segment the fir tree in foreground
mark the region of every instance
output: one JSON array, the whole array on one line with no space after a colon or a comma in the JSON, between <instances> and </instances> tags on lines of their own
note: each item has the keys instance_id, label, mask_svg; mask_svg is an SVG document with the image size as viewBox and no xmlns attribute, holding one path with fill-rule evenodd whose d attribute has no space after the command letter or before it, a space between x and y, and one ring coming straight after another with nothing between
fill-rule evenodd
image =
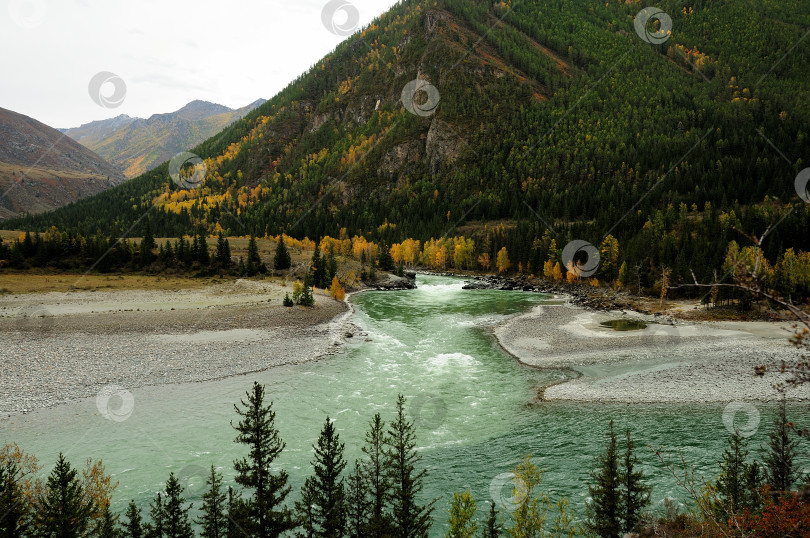
<instances>
[{"instance_id":1,"label":"fir tree in foreground","mask_svg":"<svg viewBox=\"0 0 810 538\"><path fill-rule=\"evenodd\" d=\"M108 507L104 512L102 516L98 522L92 535L96 538L122 538L122 533L118 527L118 516L112 514L112 513Z\"/></svg>"},{"instance_id":2,"label":"fir tree in foreground","mask_svg":"<svg viewBox=\"0 0 810 538\"><path fill-rule=\"evenodd\" d=\"M202 516L194 522L201 526L201 538L226 538L228 528L227 507L227 498L222 485L223 478L221 474L216 472L215 468L212 464L210 474L206 483L209 489L203 496L202 512Z\"/></svg>"},{"instance_id":3,"label":"fir tree in foreground","mask_svg":"<svg viewBox=\"0 0 810 538\"><path fill-rule=\"evenodd\" d=\"M766 482L774 492L788 492L796 481L800 478L801 472L795 462L798 451L799 440L791 438L791 426L787 419L786 412L786 400L783 395L779 408L777 416L774 420L774 426L769 435L769 440L766 454L764 458L764 473Z\"/></svg>"},{"instance_id":4,"label":"fir tree in foreground","mask_svg":"<svg viewBox=\"0 0 810 538\"><path fill-rule=\"evenodd\" d=\"M387 459L392 485L391 501L394 529L394 535L400 538L427 537L431 524L431 515L434 509L435 499L426 505L420 505L418 499L423 489L423 482L426 470L416 470L421 458L415 449L416 445L414 423L408 419L405 410L405 397L400 394L397 401L397 416L389 426Z\"/></svg>"},{"instance_id":5,"label":"fir tree in foreground","mask_svg":"<svg viewBox=\"0 0 810 538\"><path fill-rule=\"evenodd\" d=\"M297 527L290 511L283 504L291 488L287 485L288 475L286 471L272 472L271 466L281 453L285 446L275 426L275 413L272 409L272 403L264 404L264 386L255 381L252 390L246 393L248 401L240 400L241 407L235 404L234 408L240 419L237 425L231 425L238 431L235 441L248 447L248 457L234 461L236 483L251 491L253 496L244 500L247 519L244 523L246 531L259 538L277 537L282 533Z\"/></svg>"},{"instance_id":6,"label":"fir tree in foreground","mask_svg":"<svg viewBox=\"0 0 810 538\"><path fill-rule=\"evenodd\" d=\"M650 503L650 495L652 488L644 482L645 477L643 472L638 469L638 460L634 452L635 444L631 438L629 427L625 432L625 441L624 468L620 474L621 486L621 504L622 530L626 533L634 532L641 519L642 512Z\"/></svg>"},{"instance_id":7,"label":"fir tree in foreground","mask_svg":"<svg viewBox=\"0 0 810 538\"><path fill-rule=\"evenodd\" d=\"M337 538L344 535L346 524L346 504L344 482L341 476L346 466L346 462L343 456L345 446L340 441L333 422L327 417L316 445L313 445L314 453L313 467L315 475L307 478L302 492L303 502L297 507L303 511L305 529L313 532L316 537ZM305 502L307 506L301 506Z\"/></svg>"},{"instance_id":8,"label":"fir tree in foreground","mask_svg":"<svg viewBox=\"0 0 810 538\"><path fill-rule=\"evenodd\" d=\"M385 423L381 418L380 414L376 413L370 422L370 427L365 436L365 445L361 448L366 458L361 464L363 479L369 492L371 508L368 520L367 536L374 538L381 538L391 533L392 524L390 514L385 510L391 498L392 478L387 468L387 447L389 440L385 428Z\"/></svg>"},{"instance_id":9,"label":"fir tree in foreground","mask_svg":"<svg viewBox=\"0 0 810 538\"><path fill-rule=\"evenodd\" d=\"M587 506L589 518L588 527L592 533L603 538L613 538L620 535L621 527L621 509L620 494L619 459L616 434L615 434L612 419L609 426L606 451L596 458L597 467L591 474L592 483L588 483L588 491L592 501Z\"/></svg>"},{"instance_id":10,"label":"fir tree in foreground","mask_svg":"<svg viewBox=\"0 0 810 538\"><path fill-rule=\"evenodd\" d=\"M354 467L347 480L346 494L347 516L346 535L350 538L363 538L367 536L372 536L369 532L369 517L371 513L372 504L369 498L368 491L366 487L366 483L360 463L356 459Z\"/></svg>"},{"instance_id":11,"label":"fir tree in foreground","mask_svg":"<svg viewBox=\"0 0 810 538\"><path fill-rule=\"evenodd\" d=\"M142 538L144 535L142 525L142 521L141 510L135 505L134 500L131 500L127 508L125 515L127 521L122 525L123 527L124 533L127 538Z\"/></svg>"},{"instance_id":12,"label":"fir tree in foreground","mask_svg":"<svg viewBox=\"0 0 810 538\"><path fill-rule=\"evenodd\" d=\"M167 538L193 538L194 534L190 524L189 515L192 505L184 506L185 500L182 495L184 489L173 473L171 473L166 484L165 499L163 506L163 518L162 522L164 535Z\"/></svg>"},{"instance_id":13,"label":"fir tree in foreground","mask_svg":"<svg viewBox=\"0 0 810 538\"><path fill-rule=\"evenodd\" d=\"M742 513L743 509L756 510L760 504L760 498L758 490L761 484L760 467L756 461L747 463L748 452L746 439L736 430L729 438L728 447L725 451L720 466L721 471L716 484L716 488L720 502L717 510L728 513L720 514L725 517L734 514Z\"/></svg>"},{"instance_id":14,"label":"fir tree in foreground","mask_svg":"<svg viewBox=\"0 0 810 538\"><path fill-rule=\"evenodd\" d=\"M60 452L55 467L48 477L46 492L40 500L36 518L38 529L43 536L58 538L78 538L83 536L88 527L92 513L94 508L91 501L87 499L76 471Z\"/></svg>"},{"instance_id":15,"label":"fir tree in foreground","mask_svg":"<svg viewBox=\"0 0 810 538\"><path fill-rule=\"evenodd\" d=\"M589 518L588 527L590 531L601 537L613 537L634 531L639 523L644 509L648 506L651 489L645 482L645 477L642 471L638 469L638 460L634 452L635 445L631 438L629 428L625 434L625 448L624 457L620 460L617 440L612 421L610 421L605 452L597 458L597 469L590 474L594 483L587 485L592 501L587 507Z\"/></svg>"},{"instance_id":16,"label":"fir tree in foreground","mask_svg":"<svg viewBox=\"0 0 810 538\"><path fill-rule=\"evenodd\" d=\"M144 524L144 533L147 538L163 538L165 534L164 522L165 518L165 509L162 495L159 491L150 506L150 515L151 523Z\"/></svg>"}]
</instances>

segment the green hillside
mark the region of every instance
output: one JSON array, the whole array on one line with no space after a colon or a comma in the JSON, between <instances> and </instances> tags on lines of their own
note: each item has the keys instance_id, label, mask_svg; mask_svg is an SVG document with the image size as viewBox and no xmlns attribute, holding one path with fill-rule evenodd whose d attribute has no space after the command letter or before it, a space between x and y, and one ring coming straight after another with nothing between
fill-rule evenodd
<instances>
[{"instance_id":1,"label":"green hillside","mask_svg":"<svg viewBox=\"0 0 810 538\"><path fill-rule=\"evenodd\" d=\"M553 0L491 3L477 0L403 1L338 48L267 103L193 150L206 161L207 173L202 188L184 191L171 181L166 164L109 191L48 214L14 221L9 226L41 230L53 225L92 234L127 230L147 212L155 235L174 236L191 233L200 225L235 235L287 233L293 237L361 234L390 243L408 237L424 239L462 233L479 237L489 250L505 244L514 260L537 271L546 252L537 244L549 225L559 247L575 237L598 244L608 232L620 240L623 260L647 267L651 276L662 263L675 269L675 279L686 279L692 267L705 279L722 264L730 240L747 241L736 229L758 234L779 220L765 247L772 264L787 247L810 250L808 205L798 199L793 178L809 164L810 79L805 68L810 58L810 4L790 0L658 2L672 21L672 35L661 44L646 43L636 32L633 20L644 5L638 3ZM431 82L440 97L436 109L415 115L403 106L402 90L416 78Z\"/></svg>"}]
</instances>

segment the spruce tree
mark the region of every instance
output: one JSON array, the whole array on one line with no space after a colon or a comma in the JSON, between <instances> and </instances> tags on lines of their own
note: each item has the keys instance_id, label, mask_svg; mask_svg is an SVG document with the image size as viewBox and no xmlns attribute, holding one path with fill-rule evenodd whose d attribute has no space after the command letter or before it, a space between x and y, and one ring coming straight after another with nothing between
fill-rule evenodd
<instances>
[{"instance_id":1,"label":"spruce tree","mask_svg":"<svg viewBox=\"0 0 810 538\"><path fill-rule=\"evenodd\" d=\"M637 468L639 462L634 452L635 445L631 438L629 429L626 429L626 442L624 460L624 467L620 475L622 490L622 506L623 532L628 533L633 532L640 520L642 511L650 504L651 487L644 482L644 473Z\"/></svg>"},{"instance_id":2,"label":"spruce tree","mask_svg":"<svg viewBox=\"0 0 810 538\"><path fill-rule=\"evenodd\" d=\"M346 494L347 510L347 522L346 535L350 538L365 538L372 535L369 531L369 519L372 505L369 498L369 492L362 468L359 461L355 460L354 470L350 474L347 480Z\"/></svg>"},{"instance_id":3,"label":"spruce tree","mask_svg":"<svg viewBox=\"0 0 810 538\"><path fill-rule=\"evenodd\" d=\"M189 515L192 505L184 506L185 500L182 495L184 489L173 473L171 473L166 484L166 494L164 508L164 512L165 518L163 522L164 531L166 538L193 538L194 536L189 519Z\"/></svg>"},{"instance_id":4,"label":"spruce tree","mask_svg":"<svg viewBox=\"0 0 810 538\"><path fill-rule=\"evenodd\" d=\"M587 507L589 517L588 526L592 533L603 538L614 538L620 535L622 524L622 508L620 486L619 459L616 434L615 434L612 419L609 424L606 451L598 456L596 460L597 468L591 472L592 483L588 483L588 490L592 501Z\"/></svg>"},{"instance_id":5,"label":"spruce tree","mask_svg":"<svg viewBox=\"0 0 810 538\"><path fill-rule=\"evenodd\" d=\"M203 494L202 516L195 521L202 529L200 536L203 538L225 538L227 534L228 524L228 519L226 514L227 508L227 499L226 495L222 489L222 475L216 472L215 468L212 464L209 476L206 483L209 488L207 492Z\"/></svg>"},{"instance_id":6,"label":"spruce tree","mask_svg":"<svg viewBox=\"0 0 810 538\"><path fill-rule=\"evenodd\" d=\"M210 264L210 255L209 251L205 232L201 230L199 235L198 248L198 261L202 264L200 265L206 266Z\"/></svg>"},{"instance_id":7,"label":"spruce tree","mask_svg":"<svg viewBox=\"0 0 810 538\"><path fill-rule=\"evenodd\" d=\"M250 516L248 509L247 503L241 498L241 494L229 486L227 498L227 525L226 536L229 538L244 538L249 535L245 529L250 528Z\"/></svg>"},{"instance_id":8,"label":"spruce tree","mask_svg":"<svg viewBox=\"0 0 810 538\"><path fill-rule=\"evenodd\" d=\"M94 508L91 501L87 500L81 483L75 471L60 452L55 467L48 477L46 490L40 499L36 517L39 530L46 536L54 538L77 538L83 535L88 527Z\"/></svg>"},{"instance_id":9,"label":"spruce tree","mask_svg":"<svg viewBox=\"0 0 810 538\"><path fill-rule=\"evenodd\" d=\"M717 481L716 487L720 501L725 505L717 508L722 511L726 510L734 514L740 513L744 508L757 509L759 498L757 489L760 485L759 466L756 462L748 463L747 441L737 430L729 438L728 442L729 446L724 452L723 458L720 464L721 471Z\"/></svg>"},{"instance_id":10,"label":"spruce tree","mask_svg":"<svg viewBox=\"0 0 810 538\"><path fill-rule=\"evenodd\" d=\"M32 508L29 504L17 480L19 471L17 465L10 460L0 466L0 536L11 538L20 538L24 536L29 526Z\"/></svg>"},{"instance_id":11,"label":"spruce tree","mask_svg":"<svg viewBox=\"0 0 810 538\"><path fill-rule=\"evenodd\" d=\"M284 241L283 234L281 234L277 243L274 259L274 268L277 270L285 270L291 268L291 257Z\"/></svg>"},{"instance_id":12,"label":"spruce tree","mask_svg":"<svg viewBox=\"0 0 810 538\"><path fill-rule=\"evenodd\" d=\"M382 243L379 248L378 263L379 268L384 271L392 271L394 268L394 262L392 257L390 251L389 247L384 243Z\"/></svg>"},{"instance_id":13,"label":"spruce tree","mask_svg":"<svg viewBox=\"0 0 810 538\"><path fill-rule=\"evenodd\" d=\"M123 534L118 527L118 517L112 514L108 506L105 510L102 516L96 525L96 527L92 535L96 538L121 538Z\"/></svg>"},{"instance_id":14,"label":"spruce tree","mask_svg":"<svg viewBox=\"0 0 810 538\"><path fill-rule=\"evenodd\" d=\"M786 412L786 400L783 395L779 408L777 416L774 420L774 426L770 433L767 452L764 458L764 469L765 481L774 492L788 492L792 486L800 477L801 472L795 462L795 458L798 454L799 439L791 439L790 424L787 419Z\"/></svg>"},{"instance_id":15,"label":"spruce tree","mask_svg":"<svg viewBox=\"0 0 810 538\"><path fill-rule=\"evenodd\" d=\"M198 235L194 235L192 241L190 252L191 260L193 262L199 262L200 258L199 237Z\"/></svg>"},{"instance_id":16,"label":"spruce tree","mask_svg":"<svg viewBox=\"0 0 810 538\"><path fill-rule=\"evenodd\" d=\"M315 497L313 488L304 488L302 491L302 496L301 500L296 502L295 505L298 521L302 531L296 535L301 538L315 538L318 534L315 505ZM310 481L309 477L305 482L305 487Z\"/></svg>"},{"instance_id":17,"label":"spruce tree","mask_svg":"<svg viewBox=\"0 0 810 538\"><path fill-rule=\"evenodd\" d=\"M165 507L163 501L162 495L159 491L150 506L150 513L151 523L144 525L144 530L146 538L162 538L166 537L164 524L165 520Z\"/></svg>"},{"instance_id":18,"label":"spruce tree","mask_svg":"<svg viewBox=\"0 0 810 538\"><path fill-rule=\"evenodd\" d=\"M255 237L251 235L249 242L245 266L246 274L249 276L255 276L260 271L262 264Z\"/></svg>"},{"instance_id":19,"label":"spruce tree","mask_svg":"<svg viewBox=\"0 0 810 538\"><path fill-rule=\"evenodd\" d=\"M147 218L144 224L144 233L140 245L140 263L141 267L148 267L154 260L154 256L153 251L156 247L155 241L152 233L150 224Z\"/></svg>"},{"instance_id":20,"label":"spruce tree","mask_svg":"<svg viewBox=\"0 0 810 538\"><path fill-rule=\"evenodd\" d=\"M387 465L392 481L391 505L393 517L394 535L400 538L419 538L427 536L431 525L431 515L434 509L435 500L426 505L419 505L418 498L423 489L423 482L426 470L417 470L421 457L415 449L416 445L414 423L406 416L404 396L400 394L397 401L397 415L389 427L388 438Z\"/></svg>"},{"instance_id":21,"label":"spruce tree","mask_svg":"<svg viewBox=\"0 0 810 538\"><path fill-rule=\"evenodd\" d=\"M325 257L321 256L319 245L316 243L311 262L312 283L315 287L323 289L327 288L331 279L328 277L326 261Z\"/></svg>"},{"instance_id":22,"label":"spruce tree","mask_svg":"<svg viewBox=\"0 0 810 538\"><path fill-rule=\"evenodd\" d=\"M298 303L303 306L313 306L315 302L312 290L312 277L310 273L305 276L304 283L302 289L301 294L298 299Z\"/></svg>"},{"instance_id":23,"label":"spruce tree","mask_svg":"<svg viewBox=\"0 0 810 538\"><path fill-rule=\"evenodd\" d=\"M327 417L316 445L313 445L314 453L313 465L314 475L307 478L303 490L303 503L299 504L299 512L307 520L312 519L315 536L329 538L337 538L344 535L346 524L346 498L342 474L346 466L346 462L343 456L345 446L340 441L333 422Z\"/></svg>"},{"instance_id":24,"label":"spruce tree","mask_svg":"<svg viewBox=\"0 0 810 538\"><path fill-rule=\"evenodd\" d=\"M291 488L287 485L288 473L283 470L273 474L271 467L285 447L275 426L275 413L272 409L272 403L264 404L264 386L255 381L252 390L246 393L248 401L240 400L243 410L235 404L234 408L240 419L237 425L230 424L238 431L235 442L246 445L249 450L249 456L233 462L236 473L235 481L240 485L254 492L252 497L244 501L249 518L247 522L253 535L259 538L277 537L285 531L293 529L296 525L288 508L282 505Z\"/></svg>"},{"instance_id":25,"label":"spruce tree","mask_svg":"<svg viewBox=\"0 0 810 538\"><path fill-rule=\"evenodd\" d=\"M361 448L366 457L361 466L364 481L370 497L370 509L368 525L368 536L375 538L381 538L392 533L391 518L386 509L391 498L392 478L387 467L388 463L387 447L390 442L385 429L385 424L379 413L376 413L370 423L370 427L365 436L365 445Z\"/></svg>"},{"instance_id":26,"label":"spruce tree","mask_svg":"<svg viewBox=\"0 0 810 538\"><path fill-rule=\"evenodd\" d=\"M124 535L128 538L143 538L144 532L143 534L141 511L135 504L133 499L131 500L127 508L125 515L127 520L123 525Z\"/></svg>"},{"instance_id":27,"label":"spruce tree","mask_svg":"<svg viewBox=\"0 0 810 538\"><path fill-rule=\"evenodd\" d=\"M486 526L483 531L483 538L498 538L500 535L500 528L497 522L497 516L498 512L495 507L495 503L491 501L490 506L490 511Z\"/></svg>"},{"instance_id":28,"label":"spruce tree","mask_svg":"<svg viewBox=\"0 0 810 538\"><path fill-rule=\"evenodd\" d=\"M218 236L216 252L216 258L215 260L218 265L223 268L228 268L232 265L230 246L228 240L223 235L221 231Z\"/></svg>"}]
</instances>

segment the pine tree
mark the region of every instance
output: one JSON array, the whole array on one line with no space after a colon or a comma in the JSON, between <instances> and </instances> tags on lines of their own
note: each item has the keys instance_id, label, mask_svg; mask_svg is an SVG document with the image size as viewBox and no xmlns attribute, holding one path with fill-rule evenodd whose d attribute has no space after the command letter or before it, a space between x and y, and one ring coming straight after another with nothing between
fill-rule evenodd
<instances>
[{"instance_id":1,"label":"pine tree","mask_svg":"<svg viewBox=\"0 0 810 538\"><path fill-rule=\"evenodd\" d=\"M312 283L311 279L312 277L309 272L305 277L304 283L302 288L301 293L298 299L298 303L303 306L313 306L315 302L312 290Z\"/></svg>"},{"instance_id":2,"label":"pine tree","mask_svg":"<svg viewBox=\"0 0 810 538\"><path fill-rule=\"evenodd\" d=\"M325 256L321 256L319 245L316 243L312 258L310 271L312 275L312 283L315 287L324 289L328 287L330 279L327 268L326 260Z\"/></svg>"},{"instance_id":3,"label":"pine tree","mask_svg":"<svg viewBox=\"0 0 810 538\"><path fill-rule=\"evenodd\" d=\"M226 503L226 495L222 490L222 475L216 472L215 468L212 464L210 474L206 483L210 489L203 495L202 516L195 521L202 529L200 536L203 538L225 538L227 534L228 524L228 519L226 515L227 504Z\"/></svg>"},{"instance_id":4,"label":"pine tree","mask_svg":"<svg viewBox=\"0 0 810 538\"><path fill-rule=\"evenodd\" d=\"M389 247L384 243L382 243L379 248L378 263L379 268L384 271L390 271L394 269L394 262L392 257L390 251Z\"/></svg>"},{"instance_id":5,"label":"pine tree","mask_svg":"<svg viewBox=\"0 0 810 538\"><path fill-rule=\"evenodd\" d=\"M313 445L314 453L313 467L315 476L308 477L304 485L302 498L309 501L303 508L314 512L311 518L314 523L315 535L320 537L337 538L344 535L346 524L346 499L343 479L341 476L346 466L346 462L343 456L345 446L340 441L333 422L327 417L316 445ZM299 510L303 507L298 505Z\"/></svg>"},{"instance_id":6,"label":"pine tree","mask_svg":"<svg viewBox=\"0 0 810 538\"><path fill-rule=\"evenodd\" d=\"M431 515L434 509L435 500L426 505L419 505L418 496L422 493L425 470L416 470L421 458L415 449L416 445L414 423L406 417L404 396L399 395L397 403L397 416L389 427L388 436L387 467L390 473L392 484L391 506L393 515L394 535L400 538L419 538L427 536L431 525Z\"/></svg>"},{"instance_id":7,"label":"pine tree","mask_svg":"<svg viewBox=\"0 0 810 538\"><path fill-rule=\"evenodd\" d=\"M281 453L285 446L275 426L275 413L272 409L272 403L264 405L264 386L254 381L252 391L247 392L247 402L240 400L243 410L235 404L234 409L241 418L236 426L231 425L238 431L235 442L246 445L249 450L249 457L234 461L234 467L237 473L235 479L238 484L253 491L253 497L244 501L249 517L249 525L253 535L259 538L277 537L282 533L296 527L289 509L282 505L291 488L287 485L288 475L283 469L274 475L271 466Z\"/></svg>"},{"instance_id":8,"label":"pine tree","mask_svg":"<svg viewBox=\"0 0 810 538\"><path fill-rule=\"evenodd\" d=\"M285 270L291 268L291 257L284 241L283 234L281 234L277 243L274 259L274 268L277 270Z\"/></svg>"},{"instance_id":9,"label":"pine tree","mask_svg":"<svg viewBox=\"0 0 810 538\"><path fill-rule=\"evenodd\" d=\"M87 500L76 470L65 460L64 455L60 453L55 467L48 477L46 491L40 499L36 518L38 527L44 535L55 538L79 538L87 530L94 507L91 502Z\"/></svg>"},{"instance_id":10,"label":"pine tree","mask_svg":"<svg viewBox=\"0 0 810 538\"><path fill-rule=\"evenodd\" d=\"M449 528L446 534L446 538L475 538L478 527L477 521L475 520L476 504L469 491L461 493L454 493L450 509L448 522Z\"/></svg>"},{"instance_id":11,"label":"pine tree","mask_svg":"<svg viewBox=\"0 0 810 538\"><path fill-rule=\"evenodd\" d=\"M303 530L296 535L302 538L314 538L318 535L318 531L316 517L315 501L314 488L305 488L302 491L302 496L301 500L296 502L295 506L299 524ZM305 486L310 482L309 477L305 482Z\"/></svg>"},{"instance_id":12,"label":"pine tree","mask_svg":"<svg viewBox=\"0 0 810 538\"><path fill-rule=\"evenodd\" d=\"M120 538L124 535L118 527L118 517L113 515L108 506L101 518L97 523L96 527L92 535L97 538Z\"/></svg>"},{"instance_id":13,"label":"pine tree","mask_svg":"<svg viewBox=\"0 0 810 538\"><path fill-rule=\"evenodd\" d=\"M490 506L490 511L486 526L483 531L483 538L498 538L500 535L500 528L497 523L497 516L498 512L495 507L495 503L491 501Z\"/></svg>"},{"instance_id":14,"label":"pine tree","mask_svg":"<svg viewBox=\"0 0 810 538\"><path fill-rule=\"evenodd\" d=\"M369 498L369 492L360 462L356 460L353 472L349 476L347 482L346 494L347 508L347 524L346 533L349 538L365 538L372 535L369 531L369 517L371 513L372 504Z\"/></svg>"},{"instance_id":15,"label":"pine tree","mask_svg":"<svg viewBox=\"0 0 810 538\"><path fill-rule=\"evenodd\" d=\"M198 246L198 261L204 266L208 266L210 263L210 255L209 251L205 232L201 231L199 235Z\"/></svg>"},{"instance_id":16,"label":"pine tree","mask_svg":"<svg viewBox=\"0 0 810 538\"><path fill-rule=\"evenodd\" d=\"M192 505L184 506L185 500L182 496L183 488L173 473L171 473L166 484L166 498L164 506L164 517L163 525L166 538L193 538L194 534L191 527L189 519L189 515Z\"/></svg>"},{"instance_id":17,"label":"pine tree","mask_svg":"<svg viewBox=\"0 0 810 538\"><path fill-rule=\"evenodd\" d=\"M624 460L624 468L620 475L622 490L622 509L623 531L629 533L634 531L640 519L642 510L650 504L651 487L645 484L643 471L637 470L638 460L634 452L635 445L631 438L629 429L626 429L626 442Z\"/></svg>"},{"instance_id":18,"label":"pine tree","mask_svg":"<svg viewBox=\"0 0 810 538\"><path fill-rule=\"evenodd\" d=\"M370 423L370 427L365 436L365 445L361 448L367 459L361 465L363 476L370 498L371 503L368 527L368 536L379 538L391 534L391 518L385 509L391 498L392 478L387 467L388 462L387 449L389 441L385 428L385 424L379 413L376 413Z\"/></svg>"},{"instance_id":19,"label":"pine tree","mask_svg":"<svg viewBox=\"0 0 810 538\"><path fill-rule=\"evenodd\" d=\"M223 268L229 268L232 264L230 245L228 239L223 236L222 232L220 232L218 237L216 255L216 263Z\"/></svg>"},{"instance_id":20,"label":"pine tree","mask_svg":"<svg viewBox=\"0 0 810 538\"><path fill-rule=\"evenodd\" d=\"M19 471L17 465L10 460L0 466L0 536L11 538L20 538L24 536L30 524L31 508L17 480Z\"/></svg>"},{"instance_id":21,"label":"pine tree","mask_svg":"<svg viewBox=\"0 0 810 538\"><path fill-rule=\"evenodd\" d=\"M728 442L729 446L724 452L723 459L720 463L721 472L716 485L718 496L723 506L717 506L721 512L728 511L733 514L740 513L744 508L757 509L759 497L757 489L760 485L759 466L756 462L748 463L747 440L736 430L729 438Z\"/></svg>"},{"instance_id":22,"label":"pine tree","mask_svg":"<svg viewBox=\"0 0 810 538\"><path fill-rule=\"evenodd\" d=\"M162 495L159 491L150 506L150 513L151 523L144 525L144 530L146 538L162 538L166 537L164 524L166 516Z\"/></svg>"},{"instance_id":23,"label":"pine tree","mask_svg":"<svg viewBox=\"0 0 810 538\"><path fill-rule=\"evenodd\" d=\"M148 267L154 260L154 256L153 251L156 247L155 241L153 237L149 220L147 218L144 224L144 230L143 237L140 244L140 263L141 267Z\"/></svg>"},{"instance_id":24,"label":"pine tree","mask_svg":"<svg viewBox=\"0 0 810 538\"><path fill-rule=\"evenodd\" d=\"M194 262L199 262L199 255L200 251L199 246L199 236L195 235L192 240L190 251L191 261Z\"/></svg>"},{"instance_id":25,"label":"pine tree","mask_svg":"<svg viewBox=\"0 0 810 538\"><path fill-rule=\"evenodd\" d=\"M250 237L247 254L247 259L245 264L245 268L247 276L255 276L260 270L262 264L255 237L251 235Z\"/></svg>"},{"instance_id":26,"label":"pine tree","mask_svg":"<svg viewBox=\"0 0 810 538\"><path fill-rule=\"evenodd\" d=\"M241 494L235 491L229 485L227 500L227 525L226 536L229 538L243 538L250 535L244 530L250 527L250 521L249 507L245 501L241 498Z\"/></svg>"},{"instance_id":27,"label":"pine tree","mask_svg":"<svg viewBox=\"0 0 810 538\"><path fill-rule=\"evenodd\" d=\"M143 538L144 532L143 534L141 511L135 504L133 499L131 500L127 508L125 515L127 519L127 522L123 524L124 534L127 538Z\"/></svg>"},{"instance_id":28,"label":"pine tree","mask_svg":"<svg viewBox=\"0 0 810 538\"><path fill-rule=\"evenodd\" d=\"M801 472L795 462L798 452L799 441L791 439L790 424L787 419L786 412L786 400L783 395L779 408L778 414L773 423L774 427L769 434L769 439L767 453L764 458L764 469L765 481L774 492L788 492L796 481L800 478Z\"/></svg>"},{"instance_id":29,"label":"pine tree","mask_svg":"<svg viewBox=\"0 0 810 538\"><path fill-rule=\"evenodd\" d=\"M589 517L588 526L593 533L602 538L614 538L620 535L622 526L621 515L622 515L619 466L619 458L617 446L617 440L612 421L610 421L606 451L596 458L597 469L591 472L592 483L588 483L589 494L592 500L587 507Z\"/></svg>"}]
</instances>

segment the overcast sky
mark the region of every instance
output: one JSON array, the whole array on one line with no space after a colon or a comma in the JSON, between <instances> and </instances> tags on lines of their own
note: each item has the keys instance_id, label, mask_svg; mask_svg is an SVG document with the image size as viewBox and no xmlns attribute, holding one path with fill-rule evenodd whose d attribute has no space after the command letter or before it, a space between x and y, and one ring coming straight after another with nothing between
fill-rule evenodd
<instances>
[{"instance_id":1,"label":"overcast sky","mask_svg":"<svg viewBox=\"0 0 810 538\"><path fill-rule=\"evenodd\" d=\"M175 110L196 98L238 108L262 97L268 99L338 45L355 26L361 28L395 4L396 0L178 0L0 0L0 51L1 59L0 106L32 117L53 127L70 127L123 114L141 117ZM92 98L89 86L98 73L111 73L97 78L107 81Z\"/></svg>"}]
</instances>

